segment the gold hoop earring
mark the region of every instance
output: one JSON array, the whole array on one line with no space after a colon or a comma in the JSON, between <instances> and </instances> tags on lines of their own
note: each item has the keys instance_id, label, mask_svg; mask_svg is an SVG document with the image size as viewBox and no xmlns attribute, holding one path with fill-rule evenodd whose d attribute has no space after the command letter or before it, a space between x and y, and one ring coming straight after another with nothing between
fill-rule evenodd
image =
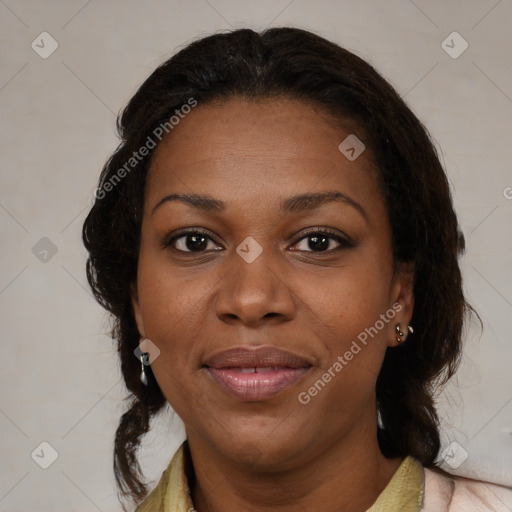
<instances>
[{"instance_id":1,"label":"gold hoop earring","mask_svg":"<svg viewBox=\"0 0 512 512\"><path fill-rule=\"evenodd\" d=\"M404 338L404 333L402 332L400 328L400 324L396 324L395 331L397 335L396 340L399 344L403 343L406 339L408 337ZM412 334L414 331L413 327L407 324L407 328L408 332Z\"/></svg>"},{"instance_id":2,"label":"gold hoop earring","mask_svg":"<svg viewBox=\"0 0 512 512\"><path fill-rule=\"evenodd\" d=\"M401 343L405 340L401 338L405 335L404 334L400 328L400 324L396 324L395 331L397 335L396 340L400 345Z\"/></svg>"}]
</instances>

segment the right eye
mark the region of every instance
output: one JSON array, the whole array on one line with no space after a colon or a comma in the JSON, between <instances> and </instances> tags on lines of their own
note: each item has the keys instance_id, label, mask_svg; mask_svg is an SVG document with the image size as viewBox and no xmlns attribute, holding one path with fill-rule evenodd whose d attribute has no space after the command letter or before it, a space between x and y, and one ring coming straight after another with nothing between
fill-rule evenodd
<instances>
[{"instance_id":1,"label":"right eye","mask_svg":"<svg viewBox=\"0 0 512 512\"><path fill-rule=\"evenodd\" d=\"M179 234L165 240L163 245L166 249L170 247L173 251L188 253L204 253L208 247L209 243L216 245L212 238L204 231L196 229L193 229ZM220 250L218 249L209 249L212 250Z\"/></svg>"}]
</instances>

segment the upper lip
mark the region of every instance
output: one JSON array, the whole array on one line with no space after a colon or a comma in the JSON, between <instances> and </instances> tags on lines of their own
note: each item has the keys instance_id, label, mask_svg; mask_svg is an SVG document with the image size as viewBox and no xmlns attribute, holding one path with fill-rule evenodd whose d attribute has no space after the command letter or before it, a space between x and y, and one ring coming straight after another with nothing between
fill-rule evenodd
<instances>
[{"instance_id":1,"label":"upper lip","mask_svg":"<svg viewBox=\"0 0 512 512\"><path fill-rule=\"evenodd\" d=\"M271 346L261 346L253 347L241 346L222 351L214 354L207 359L205 365L214 368L240 368L263 367L277 367L300 368L308 367L312 366L308 360L291 352Z\"/></svg>"}]
</instances>

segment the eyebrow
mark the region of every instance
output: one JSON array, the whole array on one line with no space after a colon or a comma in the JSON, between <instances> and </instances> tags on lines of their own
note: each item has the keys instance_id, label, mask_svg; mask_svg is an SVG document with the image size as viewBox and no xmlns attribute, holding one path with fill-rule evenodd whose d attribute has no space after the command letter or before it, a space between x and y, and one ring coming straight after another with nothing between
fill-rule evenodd
<instances>
[{"instance_id":1,"label":"eyebrow","mask_svg":"<svg viewBox=\"0 0 512 512\"><path fill-rule=\"evenodd\" d=\"M327 191L316 193L306 193L290 197L284 200L280 205L280 209L283 214L295 213L314 210L325 204L332 202L340 202L348 205L354 208L368 221L368 215L364 208L357 202L350 197L338 191ZM162 205L168 202L177 201L188 205L205 212L220 213L226 209L226 203L213 197L208 195L192 194L169 194L162 198L152 209L151 216Z\"/></svg>"}]
</instances>

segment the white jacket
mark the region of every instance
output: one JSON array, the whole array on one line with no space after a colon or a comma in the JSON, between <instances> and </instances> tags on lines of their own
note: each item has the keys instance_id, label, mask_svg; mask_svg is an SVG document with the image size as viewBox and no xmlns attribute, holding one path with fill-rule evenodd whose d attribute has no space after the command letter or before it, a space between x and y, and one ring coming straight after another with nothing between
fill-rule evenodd
<instances>
[{"instance_id":1,"label":"white jacket","mask_svg":"<svg viewBox=\"0 0 512 512\"><path fill-rule=\"evenodd\" d=\"M503 486L456 476L446 477L425 467L424 471L425 481L425 491L422 512L512 512L512 489Z\"/></svg>"}]
</instances>

